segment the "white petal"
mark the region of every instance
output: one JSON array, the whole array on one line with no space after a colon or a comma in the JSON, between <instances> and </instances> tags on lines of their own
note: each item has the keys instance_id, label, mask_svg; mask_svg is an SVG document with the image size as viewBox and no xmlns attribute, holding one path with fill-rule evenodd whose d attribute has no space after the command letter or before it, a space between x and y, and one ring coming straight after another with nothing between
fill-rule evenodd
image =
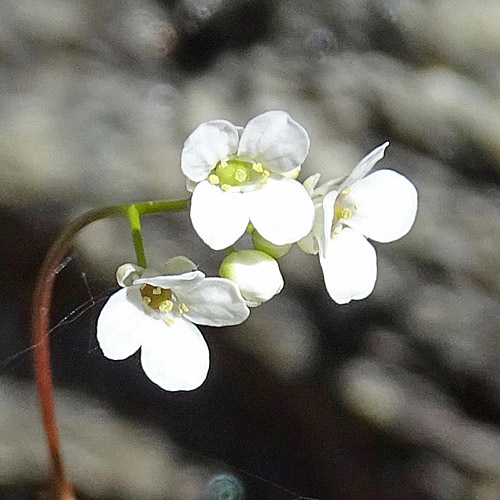
<instances>
[{"instance_id":1,"label":"white petal","mask_svg":"<svg viewBox=\"0 0 500 500\"><path fill-rule=\"evenodd\" d=\"M168 391L193 390L200 386L206 378L209 366L209 352L207 344L197 327L183 318L176 318L170 326L164 321L148 317L148 332L143 342L141 353L141 362L146 375L156 384Z\"/></svg>"},{"instance_id":2,"label":"white petal","mask_svg":"<svg viewBox=\"0 0 500 500\"><path fill-rule=\"evenodd\" d=\"M178 301L187 305L189 310L185 313L185 317L194 323L209 326L227 326L239 324L248 319L249 311L241 294L235 283L227 279L219 278L207 278L193 286L185 286L176 290L176 296Z\"/></svg>"},{"instance_id":3,"label":"white petal","mask_svg":"<svg viewBox=\"0 0 500 500\"><path fill-rule=\"evenodd\" d=\"M242 193L234 193L226 192L204 180L196 187L191 200L191 218L194 228L203 241L213 249L218 250L226 248L234 243L245 231L249 221L249 214L246 202Z\"/></svg>"},{"instance_id":4,"label":"white petal","mask_svg":"<svg viewBox=\"0 0 500 500\"><path fill-rule=\"evenodd\" d=\"M122 360L134 354L140 347L145 334L145 329L148 317L143 310L140 292L137 287L130 287L121 289L112 295L106 303L99 316L97 322L97 339L103 353L107 358L115 360Z\"/></svg>"},{"instance_id":5,"label":"white petal","mask_svg":"<svg viewBox=\"0 0 500 500\"><path fill-rule=\"evenodd\" d=\"M349 226L375 241L388 242L401 238L409 231L413 224L416 216L418 200L416 188L406 177L392 170L380 170L368 176L351 186L351 192L347 197L348 202L358 209L352 211L352 218L346 221Z\"/></svg>"},{"instance_id":6,"label":"white petal","mask_svg":"<svg viewBox=\"0 0 500 500\"><path fill-rule=\"evenodd\" d=\"M344 304L351 301L365 298L372 292L375 285L377 273L376 253L374 248L362 235L351 229L345 227L339 234L335 236L328 242L325 257L320 256L320 261L327 290L332 299L339 304Z\"/></svg>"},{"instance_id":7,"label":"white petal","mask_svg":"<svg viewBox=\"0 0 500 500\"><path fill-rule=\"evenodd\" d=\"M304 186L297 181L285 177L275 178L270 177L265 185L253 192L243 194L248 200L251 221L261 235L273 244L280 245L296 242L308 234L312 227L314 220L314 205Z\"/></svg>"},{"instance_id":8,"label":"white petal","mask_svg":"<svg viewBox=\"0 0 500 500\"><path fill-rule=\"evenodd\" d=\"M330 240L335 209L334 208L338 193L337 191L330 191L324 198L322 204L322 214L323 218L320 222L318 215L318 223L315 223L314 229L319 243L319 248L322 255L325 255L326 250L326 246ZM319 222L323 223L320 227Z\"/></svg>"},{"instance_id":9,"label":"white petal","mask_svg":"<svg viewBox=\"0 0 500 500\"><path fill-rule=\"evenodd\" d=\"M145 271L142 267L131 263L127 263L122 265L117 269L116 274L116 279L119 285L123 287L130 286L133 284L134 280L139 279Z\"/></svg>"},{"instance_id":10,"label":"white petal","mask_svg":"<svg viewBox=\"0 0 500 500\"><path fill-rule=\"evenodd\" d=\"M198 266L192 261L188 258L184 256L177 256L170 259L165 263L164 268L166 274L173 275L177 275L197 270Z\"/></svg>"},{"instance_id":11,"label":"white petal","mask_svg":"<svg viewBox=\"0 0 500 500\"><path fill-rule=\"evenodd\" d=\"M347 178L342 183L338 190L341 191L347 187L349 187L356 182L364 177L370 172L377 162L381 160L384 156L385 150L389 145L389 141L387 141L376 148L362 159Z\"/></svg>"},{"instance_id":12,"label":"white petal","mask_svg":"<svg viewBox=\"0 0 500 500\"><path fill-rule=\"evenodd\" d=\"M218 161L226 159L237 151L239 137L237 128L229 122L224 120L216 120L203 123L198 126L186 140L181 155L181 168L184 175L194 182L199 182L207 178L208 174L216 165Z\"/></svg>"},{"instance_id":13,"label":"white petal","mask_svg":"<svg viewBox=\"0 0 500 500\"><path fill-rule=\"evenodd\" d=\"M134 285L147 284L167 289L168 288L173 289L187 282L194 283L202 280L205 276L201 271L193 271L175 275L157 275L149 276L145 273L143 277L134 281Z\"/></svg>"},{"instance_id":14,"label":"white petal","mask_svg":"<svg viewBox=\"0 0 500 500\"><path fill-rule=\"evenodd\" d=\"M246 126L240 140L238 151L238 156L247 157L255 161L260 162L267 168L276 173L284 173L301 166L308 154L310 145L309 137L305 129L293 119L288 113L281 111L270 111L253 118Z\"/></svg>"}]
</instances>

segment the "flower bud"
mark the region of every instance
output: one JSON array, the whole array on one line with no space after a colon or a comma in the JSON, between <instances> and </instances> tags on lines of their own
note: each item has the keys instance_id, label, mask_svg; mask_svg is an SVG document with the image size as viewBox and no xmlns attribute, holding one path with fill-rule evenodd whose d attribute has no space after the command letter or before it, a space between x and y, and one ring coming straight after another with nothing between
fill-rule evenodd
<instances>
[{"instance_id":1,"label":"flower bud","mask_svg":"<svg viewBox=\"0 0 500 500\"><path fill-rule=\"evenodd\" d=\"M259 251L263 252L269 255L275 259L277 259L285 255L289 252L292 247L292 244L276 245L263 238L255 229L252 233L252 240L254 248Z\"/></svg>"},{"instance_id":2,"label":"flower bud","mask_svg":"<svg viewBox=\"0 0 500 500\"><path fill-rule=\"evenodd\" d=\"M246 249L232 252L223 260L220 266L219 271L220 276L234 281L240 289L242 295L248 306L255 307L269 300L283 289L284 283L277 261L269 255L263 252L256 250Z\"/></svg>"}]
</instances>

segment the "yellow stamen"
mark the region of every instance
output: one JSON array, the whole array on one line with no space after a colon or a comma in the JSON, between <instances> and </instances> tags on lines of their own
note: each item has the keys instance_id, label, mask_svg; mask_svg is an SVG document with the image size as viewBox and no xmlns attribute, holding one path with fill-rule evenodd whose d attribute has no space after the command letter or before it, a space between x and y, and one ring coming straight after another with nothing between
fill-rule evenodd
<instances>
[{"instance_id":1,"label":"yellow stamen","mask_svg":"<svg viewBox=\"0 0 500 500\"><path fill-rule=\"evenodd\" d=\"M161 295L162 291L163 290L159 287L157 287L153 289L152 292L153 295Z\"/></svg>"},{"instance_id":2,"label":"yellow stamen","mask_svg":"<svg viewBox=\"0 0 500 500\"><path fill-rule=\"evenodd\" d=\"M184 312L188 312L189 310L188 306L184 303L181 303L180 306L183 311Z\"/></svg>"},{"instance_id":3,"label":"yellow stamen","mask_svg":"<svg viewBox=\"0 0 500 500\"><path fill-rule=\"evenodd\" d=\"M223 169L227 167L228 165L227 161L226 160L222 160L220 163L220 165L219 165L221 169Z\"/></svg>"},{"instance_id":4,"label":"yellow stamen","mask_svg":"<svg viewBox=\"0 0 500 500\"><path fill-rule=\"evenodd\" d=\"M221 187L222 190L228 192L226 191L230 191L231 187L231 185L227 184L222 184Z\"/></svg>"},{"instance_id":5,"label":"yellow stamen","mask_svg":"<svg viewBox=\"0 0 500 500\"><path fill-rule=\"evenodd\" d=\"M346 219L350 219L352 215L352 213L350 209L348 208L344 208L341 212L341 218Z\"/></svg>"},{"instance_id":6,"label":"yellow stamen","mask_svg":"<svg viewBox=\"0 0 500 500\"><path fill-rule=\"evenodd\" d=\"M338 236L341 232L342 229L341 226L337 225L333 228L332 235L333 236Z\"/></svg>"},{"instance_id":7,"label":"yellow stamen","mask_svg":"<svg viewBox=\"0 0 500 500\"><path fill-rule=\"evenodd\" d=\"M214 174L211 174L208 178L208 179L211 184L218 185L220 182L220 180L218 176Z\"/></svg>"},{"instance_id":8,"label":"yellow stamen","mask_svg":"<svg viewBox=\"0 0 500 500\"><path fill-rule=\"evenodd\" d=\"M174 319L172 318L165 318L164 320L167 324L172 325L174 323Z\"/></svg>"},{"instance_id":9,"label":"yellow stamen","mask_svg":"<svg viewBox=\"0 0 500 500\"><path fill-rule=\"evenodd\" d=\"M351 189L347 188L345 189L340 193L345 196L351 193Z\"/></svg>"},{"instance_id":10,"label":"yellow stamen","mask_svg":"<svg viewBox=\"0 0 500 500\"><path fill-rule=\"evenodd\" d=\"M258 163L254 163L252 164L252 168L255 172L260 173L264 172L263 171L263 168L261 163L260 162Z\"/></svg>"},{"instance_id":11,"label":"yellow stamen","mask_svg":"<svg viewBox=\"0 0 500 500\"><path fill-rule=\"evenodd\" d=\"M140 284L140 289L141 291L145 289L146 285L147 284L142 284L141 286Z\"/></svg>"},{"instance_id":12,"label":"yellow stamen","mask_svg":"<svg viewBox=\"0 0 500 500\"><path fill-rule=\"evenodd\" d=\"M264 169L262 173L262 178L259 182L262 184L263 184L267 183L270 173L269 171Z\"/></svg>"},{"instance_id":13,"label":"yellow stamen","mask_svg":"<svg viewBox=\"0 0 500 500\"><path fill-rule=\"evenodd\" d=\"M147 305L149 305L152 301L152 299L150 297L146 296L144 297L143 298L143 302Z\"/></svg>"},{"instance_id":14,"label":"yellow stamen","mask_svg":"<svg viewBox=\"0 0 500 500\"><path fill-rule=\"evenodd\" d=\"M161 304L159 305L158 309L162 312L168 312L172 311L173 307L173 302L170 300L166 300Z\"/></svg>"}]
</instances>

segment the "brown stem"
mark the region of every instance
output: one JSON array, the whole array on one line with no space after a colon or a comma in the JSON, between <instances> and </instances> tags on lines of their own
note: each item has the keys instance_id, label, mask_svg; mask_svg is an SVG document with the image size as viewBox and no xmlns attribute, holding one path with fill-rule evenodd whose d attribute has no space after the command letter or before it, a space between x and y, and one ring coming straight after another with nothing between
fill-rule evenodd
<instances>
[{"instance_id":1,"label":"brown stem","mask_svg":"<svg viewBox=\"0 0 500 500\"><path fill-rule=\"evenodd\" d=\"M49 324L52 295L58 266L71 246L75 236L82 229L93 222L101 219L127 213L130 204L103 207L89 211L76 219L65 228L51 246L42 264L36 284L33 300L32 332L34 349L34 370L38 393L41 405L43 425L47 440L52 468L54 496L57 500L75 500L73 489L65 474L60 449L60 442L55 412L50 361ZM188 205L188 199L169 202L144 202L135 204L140 213L151 213L169 210L182 210Z\"/></svg>"},{"instance_id":2,"label":"brown stem","mask_svg":"<svg viewBox=\"0 0 500 500\"><path fill-rule=\"evenodd\" d=\"M74 500L75 498L72 487L66 478L60 451L60 444L55 412L50 361L49 324L51 303L57 268L68 250L76 234L83 228L94 221L120 213L120 209L110 211L109 207L93 210L79 217L67 226L53 243L45 257L36 284L33 300L33 308L32 329L34 349L34 364L35 378L41 406L43 423L48 445L52 467L54 493L57 500Z\"/></svg>"}]
</instances>

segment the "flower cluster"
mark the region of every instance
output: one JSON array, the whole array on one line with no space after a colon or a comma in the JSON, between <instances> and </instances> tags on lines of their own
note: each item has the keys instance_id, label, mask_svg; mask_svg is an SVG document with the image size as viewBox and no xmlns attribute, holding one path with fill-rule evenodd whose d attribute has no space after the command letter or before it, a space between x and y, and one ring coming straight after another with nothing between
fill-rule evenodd
<instances>
[{"instance_id":1,"label":"flower cluster","mask_svg":"<svg viewBox=\"0 0 500 500\"><path fill-rule=\"evenodd\" d=\"M246 320L250 307L256 307L280 292L285 284L276 260L287 254L295 242L305 253L318 254L327 291L335 302L342 304L367 297L374 288L377 275L377 260L375 248L368 240L386 243L402 238L412 227L417 212L417 190L408 179L395 171L384 169L370 173L376 163L383 158L388 142L376 148L361 161L346 178L329 181L319 186L320 174L315 174L301 183L297 179L309 151L310 141L306 130L283 111L271 111L253 118L243 129L223 120L209 121L198 126L186 140L181 156L181 168L187 179L187 189L192 192L190 215L194 228L203 241L214 250L228 249L220 265L218 278L207 278L186 256L171 259L162 273L127 263L118 269L117 280L122 289L113 294L101 312L97 327L97 338L105 356L111 359L124 359L141 348L141 363L148 377L162 388L169 390L188 390L196 388L206 379L209 363L208 346L195 324L214 326L236 325ZM245 232L251 233L252 248L237 249L233 246Z\"/></svg>"}]
</instances>

